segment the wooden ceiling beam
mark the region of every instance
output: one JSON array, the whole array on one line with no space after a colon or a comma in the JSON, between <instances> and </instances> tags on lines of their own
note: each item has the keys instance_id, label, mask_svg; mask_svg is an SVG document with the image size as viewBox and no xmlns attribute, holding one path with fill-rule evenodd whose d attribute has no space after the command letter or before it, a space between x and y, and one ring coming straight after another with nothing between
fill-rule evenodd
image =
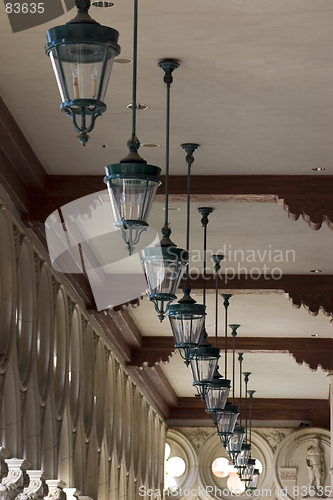
<instances>
[{"instance_id":1,"label":"wooden ceiling beam","mask_svg":"<svg viewBox=\"0 0 333 500\"><path fill-rule=\"evenodd\" d=\"M329 429L329 404L328 400L318 399L291 399L285 398L281 399L259 398L254 398L252 405L252 419L256 421L282 420L287 421L304 421L311 422L312 426L318 426L324 428ZM178 406L170 407L169 414L169 420L209 420L209 417L205 411L205 403L198 398L194 397L180 397L178 400ZM235 397L235 404L239 406L239 399ZM244 423L245 416L243 409L241 415Z\"/></svg>"},{"instance_id":2,"label":"wooden ceiling beam","mask_svg":"<svg viewBox=\"0 0 333 500\"><path fill-rule=\"evenodd\" d=\"M333 188L333 176L266 176L247 175L229 176L218 175L220 176L192 176L191 183L191 193L192 201L198 201L207 203L235 201L246 202L280 202L290 214L294 221L304 210L308 211L316 205L317 213L321 206L321 199L327 204L322 207L325 216ZM31 191L30 205L31 207L29 215L25 217L31 220L37 220L44 222L51 213L66 204L83 197L106 189L102 175L47 175L45 190L41 192ZM170 201L186 201L186 176L170 176ZM161 176L162 184L158 190L156 200L160 201L164 200L164 177ZM303 200L310 200L310 204L301 206Z\"/></svg>"},{"instance_id":3,"label":"wooden ceiling beam","mask_svg":"<svg viewBox=\"0 0 333 500\"><path fill-rule=\"evenodd\" d=\"M271 353L288 353L292 355L296 361L300 365L304 363L311 369L316 370L319 366L325 371L333 370L333 339L311 338L257 337L245 337L237 336L236 352ZM174 352L174 340L172 336L154 337L142 337L142 349L136 349L131 351L131 360L126 363L130 366L141 366L145 364L152 367L160 362L167 362ZM218 338L218 348L224 350L225 347L224 338ZM227 348L230 353L232 350L232 338L228 337L228 341ZM215 339L209 337L209 341L213 344Z\"/></svg>"}]
</instances>

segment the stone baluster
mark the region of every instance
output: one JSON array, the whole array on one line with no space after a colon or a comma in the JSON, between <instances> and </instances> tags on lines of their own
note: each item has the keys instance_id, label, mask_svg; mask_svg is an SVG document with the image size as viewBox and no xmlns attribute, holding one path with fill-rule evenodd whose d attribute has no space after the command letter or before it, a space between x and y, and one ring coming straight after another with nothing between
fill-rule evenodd
<instances>
[{"instance_id":1,"label":"stone baluster","mask_svg":"<svg viewBox=\"0 0 333 500\"><path fill-rule=\"evenodd\" d=\"M331 452L330 469L329 471L331 476L330 487L330 497L333 498L333 371L329 371L327 375L327 379L329 384L329 391L330 413L330 424L331 446Z\"/></svg>"},{"instance_id":2,"label":"stone baluster","mask_svg":"<svg viewBox=\"0 0 333 500\"><path fill-rule=\"evenodd\" d=\"M66 483L63 481L58 479L54 480L55 479L51 480L46 480L46 483L48 487L48 495L43 499L46 500L66 500L66 493L62 490L66 487Z\"/></svg>"},{"instance_id":3,"label":"stone baluster","mask_svg":"<svg viewBox=\"0 0 333 500\"><path fill-rule=\"evenodd\" d=\"M67 500L78 500L81 494L82 493L75 488L64 488L64 490L65 494L66 492Z\"/></svg>"},{"instance_id":4,"label":"stone baluster","mask_svg":"<svg viewBox=\"0 0 333 500\"><path fill-rule=\"evenodd\" d=\"M30 466L28 462L21 459L13 458L11 459L6 459L5 461L8 467L8 474L2 481L0 485L0 500L13 500L21 493L22 493L25 485L27 476L26 471Z\"/></svg>"},{"instance_id":5,"label":"stone baluster","mask_svg":"<svg viewBox=\"0 0 333 500\"><path fill-rule=\"evenodd\" d=\"M28 474L30 479L29 485L16 497L16 500L42 500L47 493L48 489L45 481L49 476L44 471L38 470L28 470Z\"/></svg>"}]
</instances>

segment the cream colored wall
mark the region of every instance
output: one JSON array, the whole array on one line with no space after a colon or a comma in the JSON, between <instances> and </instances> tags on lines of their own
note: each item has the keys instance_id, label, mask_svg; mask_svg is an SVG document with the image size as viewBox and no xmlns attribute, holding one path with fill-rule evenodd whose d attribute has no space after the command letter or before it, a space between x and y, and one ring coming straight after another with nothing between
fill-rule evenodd
<instances>
[{"instance_id":1,"label":"cream colored wall","mask_svg":"<svg viewBox=\"0 0 333 500\"><path fill-rule=\"evenodd\" d=\"M139 499L138 488L142 484L149 488L163 488L165 424L148 402L111 351L102 333L89 317L79 299L66 289L63 278L51 268L47 254L2 202L0 208L0 440L1 475L7 475L5 457L26 459L28 470L44 470L51 479L61 479L71 488L76 488L83 495L102 500ZM23 483L8 496L8 487L0 491L0 497L13 499L23 488ZM9 469L17 465L8 461Z\"/></svg>"}]
</instances>

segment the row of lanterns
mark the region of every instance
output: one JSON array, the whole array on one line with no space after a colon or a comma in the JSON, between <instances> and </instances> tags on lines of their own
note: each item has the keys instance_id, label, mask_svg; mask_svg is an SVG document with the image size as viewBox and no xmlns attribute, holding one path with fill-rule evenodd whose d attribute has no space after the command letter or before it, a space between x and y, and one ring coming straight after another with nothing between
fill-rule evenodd
<instances>
[{"instance_id":1,"label":"row of lanterns","mask_svg":"<svg viewBox=\"0 0 333 500\"><path fill-rule=\"evenodd\" d=\"M217 364L220 354L217 344L218 318L218 274L221 267L222 255L213 256L216 284L215 348L208 341L205 327L206 293L204 278L203 304L199 304L192 298L189 283L190 213L190 189L191 169L194 159L193 153L199 146L193 143L181 144L185 152L188 172L186 249L178 248L170 239L171 231L168 218L170 107L170 91L174 71L180 64L174 60L163 60L158 64L164 72L164 81L167 93L165 197L165 219L160 244L156 247L148 247L141 252L149 289L149 296L161 321L168 316L175 342L175 347L184 359L186 365L191 367L195 387L202 400L206 402L207 410L217 428L217 433L248 489L256 488L260 472L254 468L255 459L251 459L251 445L244 442L245 428L236 424L240 408L226 401L232 384L227 378L227 343L225 348L225 379L220 375ZM68 24L50 29L47 33L48 43L45 50L50 57L62 99L61 110L71 117L81 143L86 144L96 119L107 109L103 102L114 59L120 52L117 31L99 24L89 16L90 0L74 0L79 12ZM157 188L160 184L160 168L149 164L138 154L140 143L136 135L136 91L138 0L134 0L133 74L132 113L132 133L128 144L129 154L118 163L107 166L105 180L108 188L116 226L120 230L130 255L138 243L141 235L148 227L148 217ZM201 222L204 229L204 274L206 269L206 248L208 217L214 209L203 207L198 209L202 217ZM176 293L185 267L186 279L182 297L175 305ZM234 368L234 342L239 325L230 325L233 339L233 385L235 381ZM231 295L224 294L225 322L227 327L227 312ZM245 376L246 389L251 401L254 391L247 391L248 372ZM227 328L225 328L225 338L227 342Z\"/></svg>"}]
</instances>

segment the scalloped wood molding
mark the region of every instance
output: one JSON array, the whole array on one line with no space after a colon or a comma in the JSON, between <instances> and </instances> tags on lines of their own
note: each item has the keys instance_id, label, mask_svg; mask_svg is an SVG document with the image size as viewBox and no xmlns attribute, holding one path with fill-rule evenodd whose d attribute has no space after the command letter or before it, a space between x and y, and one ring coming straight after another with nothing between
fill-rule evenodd
<instances>
[{"instance_id":1,"label":"scalloped wood molding","mask_svg":"<svg viewBox=\"0 0 333 500\"><path fill-rule=\"evenodd\" d=\"M333 230L333 199L278 199L277 201L278 205L283 207L287 211L289 219L293 221L297 221L301 215L308 224L310 228L314 230L319 230L324 222L328 225L329 229Z\"/></svg>"}]
</instances>

